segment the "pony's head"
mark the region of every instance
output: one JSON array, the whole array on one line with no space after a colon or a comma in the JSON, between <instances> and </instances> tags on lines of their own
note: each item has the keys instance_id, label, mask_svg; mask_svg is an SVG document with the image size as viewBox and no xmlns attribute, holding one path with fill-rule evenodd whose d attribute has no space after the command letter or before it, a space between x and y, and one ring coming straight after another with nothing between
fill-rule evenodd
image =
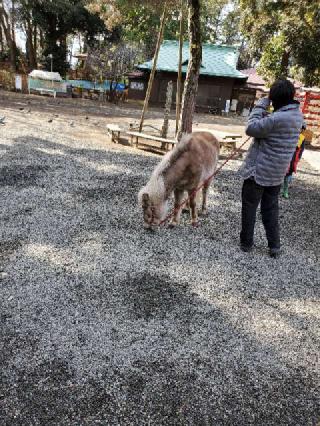
<instances>
[{"instance_id":1,"label":"pony's head","mask_svg":"<svg viewBox=\"0 0 320 426\"><path fill-rule=\"evenodd\" d=\"M147 230L154 226L158 226L165 217L167 212L167 201L162 201L158 199L153 197L147 192L145 192L145 189L142 189L139 194L139 203L142 208L143 214L144 226Z\"/></svg>"}]
</instances>

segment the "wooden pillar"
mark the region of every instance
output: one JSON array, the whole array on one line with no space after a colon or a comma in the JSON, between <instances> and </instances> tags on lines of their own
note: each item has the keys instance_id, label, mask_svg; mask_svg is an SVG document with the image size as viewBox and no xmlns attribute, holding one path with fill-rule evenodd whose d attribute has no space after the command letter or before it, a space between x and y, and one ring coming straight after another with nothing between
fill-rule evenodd
<instances>
[{"instance_id":1,"label":"wooden pillar","mask_svg":"<svg viewBox=\"0 0 320 426\"><path fill-rule=\"evenodd\" d=\"M176 101L176 136L179 128L179 124L181 109L182 87L182 65L183 43L183 20L184 22L183 13L183 6L184 0L181 0L180 13L180 24L179 45L179 51L178 72L177 84Z\"/></svg>"},{"instance_id":2,"label":"wooden pillar","mask_svg":"<svg viewBox=\"0 0 320 426\"><path fill-rule=\"evenodd\" d=\"M160 49L163 38L164 31L167 12L167 2L165 2L162 17L161 19L159 33L157 42L156 49L153 61L153 65L150 76L147 91L142 113L139 127L139 131L142 132L145 116L148 106L150 98L154 80L157 64Z\"/></svg>"},{"instance_id":3,"label":"wooden pillar","mask_svg":"<svg viewBox=\"0 0 320 426\"><path fill-rule=\"evenodd\" d=\"M169 121L172 103L173 93L173 85L172 81L169 81L167 88L166 99L165 111L164 118L164 122L162 127L161 136L163 138L167 138L168 134L169 126Z\"/></svg>"},{"instance_id":4,"label":"wooden pillar","mask_svg":"<svg viewBox=\"0 0 320 426\"><path fill-rule=\"evenodd\" d=\"M200 13L201 9L200 0L188 0L188 27L190 48L188 69L185 82L183 97L181 114L177 139L180 140L183 134L192 132L192 125L198 87L198 83L202 58L202 41L201 32Z\"/></svg>"}]
</instances>

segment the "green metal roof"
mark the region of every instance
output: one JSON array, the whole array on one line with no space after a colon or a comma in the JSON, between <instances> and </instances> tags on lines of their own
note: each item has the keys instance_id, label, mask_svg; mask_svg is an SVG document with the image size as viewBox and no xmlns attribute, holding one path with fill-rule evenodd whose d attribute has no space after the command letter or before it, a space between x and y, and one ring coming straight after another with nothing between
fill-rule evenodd
<instances>
[{"instance_id":1,"label":"green metal roof","mask_svg":"<svg viewBox=\"0 0 320 426\"><path fill-rule=\"evenodd\" d=\"M203 44L203 56L200 74L210 76L217 76L244 79L248 77L236 69L239 53L237 47L208 44ZM162 45L159 53L159 57L157 67L157 71L176 72L178 71L178 55L179 45L178 41L170 40L165 40ZM186 73L189 59L189 42L185 42L183 46L183 65L182 69L184 73ZM153 60L140 64L137 68L141 70L150 70L152 67Z\"/></svg>"}]
</instances>

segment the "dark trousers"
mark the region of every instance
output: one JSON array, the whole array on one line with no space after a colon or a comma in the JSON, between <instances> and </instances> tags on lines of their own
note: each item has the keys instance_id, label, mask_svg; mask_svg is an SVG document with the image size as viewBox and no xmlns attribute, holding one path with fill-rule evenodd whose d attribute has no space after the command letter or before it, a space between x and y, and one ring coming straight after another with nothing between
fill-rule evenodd
<instances>
[{"instance_id":1,"label":"dark trousers","mask_svg":"<svg viewBox=\"0 0 320 426\"><path fill-rule=\"evenodd\" d=\"M242 228L240 238L242 245L249 247L253 246L254 238L254 230L256 219L256 211L261 201L261 212L263 224L265 229L269 248L276 249L280 248L279 210L279 194L281 186L264 187L257 184L252 178L251 178L244 181L242 192Z\"/></svg>"}]
</instances>

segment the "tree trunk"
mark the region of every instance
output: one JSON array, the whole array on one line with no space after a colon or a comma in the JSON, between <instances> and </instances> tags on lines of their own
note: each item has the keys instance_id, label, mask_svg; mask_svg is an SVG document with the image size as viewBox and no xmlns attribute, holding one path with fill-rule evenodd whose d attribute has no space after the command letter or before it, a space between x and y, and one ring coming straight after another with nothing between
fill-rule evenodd
<instances>
[{"instance_id":1,"label":"tree trunk","mask_svg":"<svg viewBox=\"0 0 320 426\"><path fill-rule=\"evenodd\" d=\"M161 20L159 33L158 38L155 55L154 56L153 65L149 80L146 96L143 109L139 127L139 131L142 132L145 116L148 106L151 94L151 92L156 71L157 63L160 49L163 38L165 23L167 12L167 2L164 2L164 6L163 13Z\"/></svg>"},{"instance_id":2,"label":"tree trunk","mask_svg":"<svg viewBox=\"0 0 320 426\"><path fill-rule=\"evenodd\" d=\"M10 49L11 67L13 72L17 71L17 67L16 63L17 59L17 48L16 43L15 24L16 26L15 19L15 13L16 15L15 6L15 2L16 1L12 0L11 5L11 34Z\"/></svg>"},{"instance_id":3,"label":"tree trunk","mask_svg":"<svg viewBox=\"0 0 320 426\"><path fill-rule=\"evenodd\" d=\"M36 67L36 61L34 47L33 40L34 42L33 26L32 28L31 20L29 19L26 24L27 25L26 30L26 49L28 65L30 69L35 69Z\"/></svg>"},{"instance_id":4,"label":"tree trunk","mask_svg":"<svg viewBox=\"0 0 320 426\"><path fill-rule=\"evenodd\" d=\"M11 33L11 37L14 42L16 40L15 33L15 1L13 0L11 0Z\"/></svg>"},{"instance_id":5,"label":"tree trunk","mask_svg":"<svg viewBox=\"0 0 320 426\"><path fill-rule=\"evenodd\" d=\"M6 40L8 46L10 51L10 60L12 72L16 72L17 68L16 66L16 62L17 54L15 41L13 37L12 36L12 30L11 28L9 16L4 7L3 2L4 1L0 0L0 26L2 27Z\"/></svg>"},{"instance_id":6,"label":"tree trunk","mask_svg":"<svg viewBox=\"0 0 320 426\"><path fill-rule=\"evenodd\" d=\"M288 72L289 64L290 54L289 49L285 49L285 50L283 53L281 63L281 76L286 77L288 76Z\"/></svg>"},{"instance_id":7,"label":"tree trunk","mask_svg":"<svg viewBox=\"0 0 320 426\"><path fill-rule=\"evenodd\" d=\"M183 20L184 22L183 13L183 7L184 0L181 0L180 11L180 23L179 44L179 51L178 72L177 84L176 99L176 135L178 134L181 109L182 87L182 65L183 43Z\"/></svg>"},{"instance_id":8,"label":"tree trunk","mask_svg":"<svg viewBox=\"0 0 320 426\"><path fill-rule=\"evenodd\" d=\"M0 24L0 51L2 54L4 50L3 35L2 28Z\"/></svg>"},{"instance_id":9,"label":"tree trunk","mask_svg":"<svg viewBox=\"0 0 320 426\"><path fill-rule=\"evenodd\" d=\"M164 117L164 121L162 129L161 136L163 138L167 138L169 127L169 119L171 110L173 94L173 85L172 81L169 81L167 88L166 99L165 112Z\"/></svg>"},{"instance_id":10,"label":"tree trunk","mask_svg":"<svg viewBox=\"0 0 320 426\"><path fill-rule=\"evenodd\" d=\"M10 61L12 72L16 72L17 71L17 67L16 62L17 58L16 45L14 41L10 38L9 42L10 56Z\"/></svg>"},{"instance_id":11,"label":"tree trunk","mask_svg":"<svg viewBox=\"0 0 320 426\"><path fill-rule=\"evenodd\" d=\"M183 100L178 135L178 140L180 140L184 133L192 133L192 125L198 87L198 83L202 58L202 43L201 36L200 13L200 0L188 0L188 6L189 18L188 16L189 32L190 55L187 74L184 87Z\"/></svg>"},{"instance_id":12,"label":"tree trunk","mask_svg":"<svg viewBox=\"0 0 320 426\"><path fill-rule=\"evenodd\" d=\"M40 47L43 52L45 45L44 38L44 34L42 30L40 29L39 37Z\"/></svg>"},{"instance_id":13,"label":"tree trunk","mask_svg":"<svg viewBox=\"0 0 320 426\"><path fill-rule=\"evenodd\" d=\"M30 38L28 32L29 34L29 29L27 24L23 26L24 31L26 35L25 47L26 51L26 55L27 65L30 66L29 62L30 62L29 58L30 56Z\"/></svg>"},{"instance_id":14,"label":"tree trunk","mask_svg":"<svg viewBox=\"0 0 320 426\"><path fill-rule=\"evenodd\" d=\"M34 64L34 68L37 69L38 55L37 56L38 44L38 30L37 25L34 25L33 30L33 48Z\"/></svg>"},{"instance_id":15,"label":"tree trunk","mask_svg":"<svg viewBox=\"0 0 320 426\"><path fill-rule=\"evenodd\" d=\"M110 84L109 101L109 102L116 103L117 99L116 98L116 90L118 83L118 81L114 76L111 80Z\"/></svg>"}]
</instances>

